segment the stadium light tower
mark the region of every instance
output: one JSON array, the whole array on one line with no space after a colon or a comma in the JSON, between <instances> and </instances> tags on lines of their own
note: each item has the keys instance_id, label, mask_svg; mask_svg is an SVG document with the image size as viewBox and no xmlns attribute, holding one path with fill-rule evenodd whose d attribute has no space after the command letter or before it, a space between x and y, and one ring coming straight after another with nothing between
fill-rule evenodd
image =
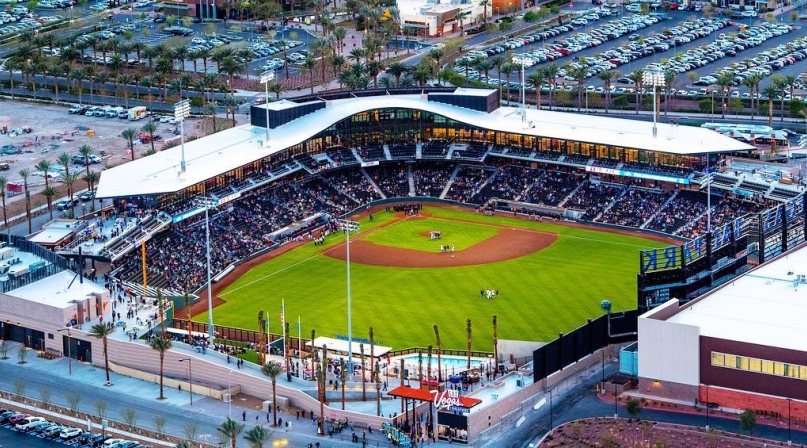
<instances>
[{"instance_id":1,"label":"stadium light tower","mask_svg":"<svg viewBox=\"0 0 807 448\"><path fill-rule=\"evenodd\" d=\"M181 160L180 179L184 180L186 176L186 167L184 143L184 121L190 114L190 104L189 100L183 100L174 104L174 113L176 121L180 124L181 154Z\"/></svg>"},{"instance_id":2,"label":"stadium light tower","mask_svg":"<svg viewBox=\"0 0 807 448\"><path fill-rule=\"evenodd\" d=\"M348 336L348 355L349 359L348 368L349 375L352 377L354 372L353 365L352 338L352 324L351 301L351 284L350 261L350 232L355 231L357 232L360 224L359 222L347 220L338 220L337 223L346 233L346 255L347 277L347 314Z\"/></svg>"},{"instance_id":3,"label":"stadium light tower","mask_svg":"<svg viewBox=\"0 0 807 448\"><path fill-rule=\"evenodd\" d=\"M269 146L269 111L268 107L269 83L275 79L275 75L273 71L266 71L260 75L260 81L265 87L265 100L264 104L266 113L266 125L264 146Z\"/></svg>"},{"instance_id":4,"label":"stadium light tower","mask_svg":"<svg viewBox=\"0 0 807 448\"><path fill-rule=\"evenodd\" d=\"M653 124L652 133L653 137L657 137L657 100L656 96L657 88L663 86L665 83L665 73L661 70L656 68L646 70L643 74L642 81L644 85L652 87L653 105Z\"/></svg>"},{"instance_id":5,"label":"stadium light tower","mask_svg":"<svg viewBox=\"0 0 807 448\"><path fill-rule=\"evenodd\" d=\"M211 274L210 236L209 208L217 206L217 202L212 198L203 196L198 198L197 205L204 208L205 212L206 244L207 283L208 303L208 327L209 343L213 344L215 337L215 333L213 325L212 287Z\"/></svg>"}]
</instances>

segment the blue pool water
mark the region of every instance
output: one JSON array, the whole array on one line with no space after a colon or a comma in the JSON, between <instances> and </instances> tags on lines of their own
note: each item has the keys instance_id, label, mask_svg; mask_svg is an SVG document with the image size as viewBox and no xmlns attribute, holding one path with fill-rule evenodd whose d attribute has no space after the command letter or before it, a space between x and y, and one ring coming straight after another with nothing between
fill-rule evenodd
<instances>
[{"instance_id":1,"label":"blue pool water","mask_svg":"<svg viewBox=\"0 0 807 448\"><path fill-rule=\"evenodd\" d=\"M467 365L467 358L453 357L441 356L441 365L443 368L447 367L451 368L464 369ZM418 355L406 355L404 358L406 364L417 364L418 360ZM487 361L481 359L471 358L471 368L478 368L482 363ZM432 355L432 364L433 368L436 368L437 362L437 355ZM423 360L424 366L428 361L428 356L424 355Z\"/></svg>"}]
</instances>

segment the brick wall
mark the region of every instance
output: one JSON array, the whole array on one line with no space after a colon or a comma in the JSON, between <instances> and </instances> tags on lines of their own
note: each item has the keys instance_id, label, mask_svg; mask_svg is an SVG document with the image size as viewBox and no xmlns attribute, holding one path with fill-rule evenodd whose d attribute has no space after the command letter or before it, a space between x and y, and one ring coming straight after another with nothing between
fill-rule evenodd
<instances>
[{"instance_id":1,"label":"brick wall","mask_svg":"<svg viewBox=\"0 0 807 448\"><path fill-rule=\"evenodd\" d=\"M700 386L699 391L699 395L701 402L718 403L721 407L741 410L750 409L762 413L772 414L787 419L788 413L788 402L787 398L751 393L732 389L728 389L712 386L708 386L708 401L707 398L707 386ZM807 420L807 402L791 400L790 405L790 411L791 419L796 420Z\"/></svg>"}]
</instances>

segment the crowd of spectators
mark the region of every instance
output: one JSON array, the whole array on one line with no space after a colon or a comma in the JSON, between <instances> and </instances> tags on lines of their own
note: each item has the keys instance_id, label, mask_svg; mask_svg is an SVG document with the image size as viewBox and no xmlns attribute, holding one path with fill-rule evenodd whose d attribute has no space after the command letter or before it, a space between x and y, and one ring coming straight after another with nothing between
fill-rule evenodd
<instances>
[{"instance_id":1,"label":"crowd of spectators","mask_svg":"<svg viewBox=\"0 0 807 448\"><path fill-rule=\"evenodd\" d=\"M327 180L332 185L343 194L355 200L359 205L363 205L375 200L382 199L377 191L360 170L351 169L347 170L341 170L323 174L323 179Z\"/></svg>"},{"instance_id":2,"label":"crowd of spectators","mask_svg":"<svg viewBox=\"0 0 807 448\"><path fill-rule=\"evenodd\" d=\"M669 193L632 188L623 195L619 197L612 207L603 213L599 220L600 222L632 227L641 227L643 223L652 217L659 209L669 197Z\"/></svg>"},{"instance_id":3,"label":"crowd of spectators","mask_svg":"<svg viewBox=\"0 0 807 448\"><path fill-rule=\"evenodd\" d=\"M404 164L396 164L392 165L387 165L376 167L371 169L367 169L373 180L386 197L404 197L409 196L410 189L407 169Z\"/></svg>"},{"instance_id":4,"label":"crowd of spectators","mask_svg":"<svg viewBox=\"0 0 807 448\"><path fill-rule=\"evenodd\" d=\"M416 196L426 196L439 198L446 186L451 174L456 167L454 163L434 163L427 165L421 165L413 168L412 173L415 184Z\"/></svg>"},{"instance_id":5,"label":"crowd of spectators","mask_svg":"<svg viewBox=\"0 0 807 448\"><path fill-rule=\"evenodd\" d=\"M483 168L475 166L466 165L462 165L459 171L455 176L447 195L445 199L450 199L462 202L470 202L471 198L481 186L490 173Z\"/></svg>"},{"instance_id":6,"label":"crowd of spectators","mask_svg":"<svg viewBox=\"0 0 807 448\"><path fill-rule=\"evenodd\" d=\"M592 221L610 205L623 190L625 186L617 186L612 184L600 183L593 183L589 181L578 189L567 201L564 205L569 208L584 210L583 219L588 221Z\"/></svg>"},{"instance_id":7,"label":"crowd of spectators","mask_svg":"<svg viewBox=\"0 0 807 448\"><path fill-rule=\"evenodd\" d=\"M716 228L744 215L751 213L757 213L763 210L765 205L759 202L748 201L731 195L726 195L719 200L716 205L713 197L711 217L712 228ZM706 215L702 215L697 221L689 223L681 228L677 233L680 236L692 239L705 234L708 228Z\"/></svg>"},{"instance_id":8,"label":"crowd of spectators","mask_svg":"<svg viewBox=\"0 0 807 448\"><path fill-rule=\"evenodd\" d=\"M665 206L647 226L648 229L659 231L666 233L671 234L683 226L697 218L706 211L707 203L707 199L706 194L695 191L689 191L685 190L679 192L677 196Z\"/></svg>"},{"instance_id":9,"label":"crowd of spectators","mask_svg":"<svg viewBox=\"0 0 807 448\"><path fill-rule=\"evenodd\" d=\"M575 174L561 171L548 171L531 186L525 194L522 200L526 202L545 205L556 206L575 189L581 180L582 182L582 177Z\"/></svg>"},{"instance_id":10,"label":"crowd of spectators","mask_svg":"<svg viewBox=\"0 0 807 448\"><path fill-rule=\"evenodd\" d=\"M527 187L534 183L540 175L540 171L531 168L513 165L500 165L496 173L480 191L473 197L472 202L480 204L484 204L491 198L495 197L501 199L513 200L519 198Z\"/></svg>"}]
</instances>

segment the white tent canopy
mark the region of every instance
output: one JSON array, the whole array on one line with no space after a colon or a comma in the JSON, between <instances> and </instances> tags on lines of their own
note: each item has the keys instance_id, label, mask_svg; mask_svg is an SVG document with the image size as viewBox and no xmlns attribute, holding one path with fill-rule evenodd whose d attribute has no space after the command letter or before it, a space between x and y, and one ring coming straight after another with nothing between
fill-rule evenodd
<instances>
[{"instance_id":1,"label":"white tent canopy","mask_svg":"<svg viewBox=\"0 0 807 448\"><path fill-rule=\"evenodd\" d=\"M346 340L323 337L318 337L314 340L315 346L321 349L324 344L330 353L340 352L344 353L348 353L348 341ZM385 357L393 348L378 345L374 345L374 357ZM361 353L360 348L360 342L354 340L352 344L352 350L354 355L358 355ZM368 343L364 343L364 354L369 357L371 345ZM311 346L311 342L306 342L306 346Z\"/></svg>"}]
</instances>

